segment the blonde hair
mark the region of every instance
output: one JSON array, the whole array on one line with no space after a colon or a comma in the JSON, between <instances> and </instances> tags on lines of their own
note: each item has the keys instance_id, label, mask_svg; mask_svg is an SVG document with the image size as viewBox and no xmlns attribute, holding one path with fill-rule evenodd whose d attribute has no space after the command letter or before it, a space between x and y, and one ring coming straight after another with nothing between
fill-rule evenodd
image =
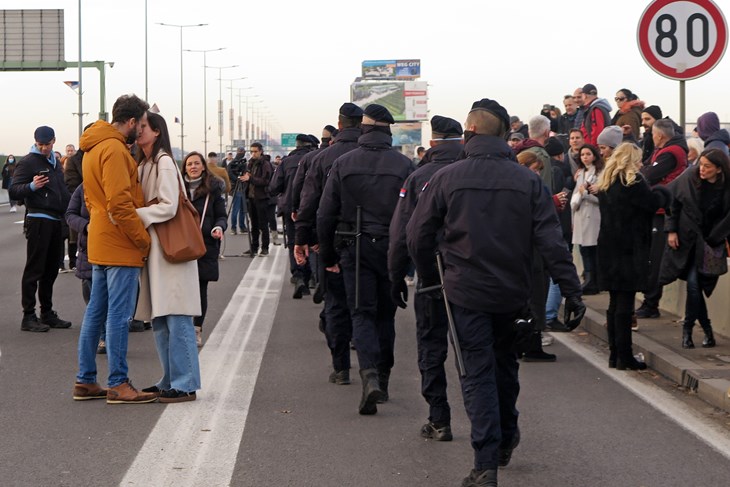
<instances>
[{"instance_id":1,"label":"blonde hair","mask_svg":"<svg viewBox=\"0 0 730 487\"><path fill-rule=\"evenodd\" d=\"M613 153L608 159L599 179L597 186L599 191L606 191L618 178L624 186L630 186L636 182L636 177L641 160L642 154L642 150L632 143L622 143L616 147Z\"/></svg>"}]
</instances>

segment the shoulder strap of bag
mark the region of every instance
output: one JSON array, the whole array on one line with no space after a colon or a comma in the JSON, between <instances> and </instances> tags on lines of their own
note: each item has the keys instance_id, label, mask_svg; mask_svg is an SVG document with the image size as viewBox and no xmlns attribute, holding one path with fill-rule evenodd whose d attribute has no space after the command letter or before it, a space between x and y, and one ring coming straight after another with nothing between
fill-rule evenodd
<instances>
[{"instance_id":1,"label":"shoulder strap of bag","mask_svg":"<svg viewBox=\"0 0 730 487\"><path fill-rule=\"evenodd\" d=\"M179 185L179 189L180 193L185 200L189 200L183 186L182 180L182 176L180 172L175 165L176 169L176 173ZM154 159L157 178L159 175L159 161L161 157L168 154L164 152L160 152ZM201 220L202 222L202 217Z\"/></svg>"},{"instance_id":2,"label":"shoulder strap of bag","mask_svg":"<svg viewBox=\"0 0 730 487\"><path fill-rule=\"evenodd\" d=\"M209 200L209 193L208 195L207 193L203 211L201 215L200 222L200 229L202 230L203 223L207 209L208 204Z\"/></svg>"}]
</instances>

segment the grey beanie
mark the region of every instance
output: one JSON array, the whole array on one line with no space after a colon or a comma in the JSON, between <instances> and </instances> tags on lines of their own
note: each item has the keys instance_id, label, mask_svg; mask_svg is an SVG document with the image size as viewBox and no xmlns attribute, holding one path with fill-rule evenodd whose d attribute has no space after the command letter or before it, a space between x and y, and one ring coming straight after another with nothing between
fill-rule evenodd
<instances>
[{"instance_id":1,"label":"grey beanie","mask_svg":"<svg viewBox=\"0 0 730 487\"><path fill-rule=\"evenodd\" d=\"M621 128L615 125L605 127L598 137L596 142L600 145L604 145L613 148L617 146L622 142L623 138L623 133Z\"/></svg>"}]
</instances>

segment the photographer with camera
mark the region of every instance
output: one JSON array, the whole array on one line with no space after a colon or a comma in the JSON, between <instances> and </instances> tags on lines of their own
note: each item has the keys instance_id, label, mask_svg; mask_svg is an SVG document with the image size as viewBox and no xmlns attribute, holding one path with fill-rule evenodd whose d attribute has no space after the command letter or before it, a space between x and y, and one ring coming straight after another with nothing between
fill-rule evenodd
<instances>
[{"instance_id":1,"label":"photographer with camera","mask_svg":"<svg viewBox=\"0 0 730 487\"><path fill-rule=\"evenodd\" d=\"M245 181L243 177L247 169L247 162L245 158L245 148L239 146L235 158L229 162L226 167L231 183L231 192L232 200L230 212L231 222L231 233L234 235L238 234L238 228L243 233L247 232L246 221L247 204L245 196L246 186Z\"/></svg>"},{"instance_id":2,"label":"photographer with camera","mask_svg":"<svg viewBox=\"0 0 730 487\"><path fill-rule=\"evenodd\" d=\"M65 184L63 171L60 161L54 155L55 132L51 127L41 126L36 129L34 135L35 142L29 154L18 163L9 192L10 200L23 200L27 210L24 228L27 241L27 259L23 275L21 292L22 296L23 317L20 330L35 332L46 332L51 328L70 328L71 322L60 319L52 307L53 286L57 277L63 252L62 222L71 196ZM37 291L41 312L40 322L35 312Z\"/></svg>"}]
</instances>

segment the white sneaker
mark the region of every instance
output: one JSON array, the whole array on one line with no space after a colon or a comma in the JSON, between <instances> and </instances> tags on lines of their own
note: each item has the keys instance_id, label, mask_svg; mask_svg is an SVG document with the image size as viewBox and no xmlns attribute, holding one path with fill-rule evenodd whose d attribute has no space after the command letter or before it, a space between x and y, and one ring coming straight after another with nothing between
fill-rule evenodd
<instances>
[{"instance_id":1,"label":"white sneaker","mask_svg":"<svg viewBox=\"0 0 730 487\"><path fill-rule=\"evenodd\" d=\"M12 213L16 213L17 211L17 210L16 206L11 206L9 212Z\"/></svg>"},{"instance_id":2,"label":"white sneaker","mask_svg":"<svg viewBox=\"0 0 730 487\"><path fill-rule=\"evenodd\" d=\"M408 287L409 286L414 286L415 282L415 279L411 277L407 277L406 276L405 281Z\"/></svg>"},{"instance_id":3,"label":"white sneaker","mask_svg":"<svg viewBox=\"0 0 730 487\"><path fill-rule=\"evenodd\" d=\"M550 346L554 341L554 338L550 336L544 335L542 335L542 347Z\"/></svg>"}]
</instances>

